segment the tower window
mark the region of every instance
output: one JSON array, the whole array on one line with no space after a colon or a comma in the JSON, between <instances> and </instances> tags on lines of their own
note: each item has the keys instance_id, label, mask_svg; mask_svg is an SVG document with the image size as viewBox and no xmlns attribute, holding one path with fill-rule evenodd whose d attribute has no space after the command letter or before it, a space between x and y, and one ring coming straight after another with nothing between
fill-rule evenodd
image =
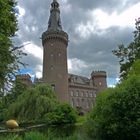
<instances>
[{"instance_id":1,"label":"tower window","mask_svg":"<svg viewBox=\"0 0 140 140\"><path fill-rule=\"evenodd\" d=\"M71 96L73 96L73 91L69 92L71 93Z\"/></svg>"},{"instance_id":2,"label":"tower window","mask_svg":"<svg viewBox=\"0 0 140 140\"><path fill-rule=\"evenodd\" d=\"M58 53L59 58L61 55L61 53Z\"/></svg>"},{"instance_id":3,"label":"tower window","mask_svg":"<svg viewBox=\"0 0 140 140\"><path fill-rule=\"evenodd\" d=\"M76 95L78 98L79 94L79 91L76 91Z\"/></svg>"},{"instance_id":4,"label":"tower window","mask_svg":"<svg viewBox=\"0 0 140 140\"><path fill-rule=\"evenodd\" d=\"M84 92L82 90L81 95L82 98L84 93Z\"/></svg>"},{"instance_id":5,"label":"tower window","mask_svg":"<svg viewBox=\"0 0 140 140\"><path fill-rule=\"evenodd\" d=\"M50 69L53 70L54 68L52 64Z\"/></svg>"},{"instance_id":6,"label":"tower window","mask_svg":"<svg viewBox=\"0 0 140 140\"><path fill-rule=\"evenodd\" d=\"M88 90L86 93L86 97L88 97Z\"/></svg>"},{"instance_id":7,"label":"tower window","mask_svg":"<svg viewBox=\"0 0 140 140\"><path fill-rule=\"evenodd\" d=\"M55 84L51 84L52 89L55 91Z\"/></svg>"}]
</instances>

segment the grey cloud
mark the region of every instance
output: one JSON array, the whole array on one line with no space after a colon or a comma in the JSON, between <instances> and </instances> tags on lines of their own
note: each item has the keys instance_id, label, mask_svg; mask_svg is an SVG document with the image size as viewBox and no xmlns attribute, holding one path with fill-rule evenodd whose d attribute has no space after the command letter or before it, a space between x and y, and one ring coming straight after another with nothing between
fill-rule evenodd
<instances>
[{"instance_id":1,"label":"grey cloud","mask_svg":"<svg viewBox=\"0 0 140 140\"><path fill-rule=\"evenodd\" d=\"M35 71L39 71L38 66L41 65L42 65L42 61L38 58L31 54L27 54L29 55L23 57L22 60L23 63L28 65L24 68L27 68L32 69L35 74Z\"/></svg>"},{"instance_id":2,"label":"grey cloud","mask_svg":"<svg viewBox=\"0 0 140 140\"><path fill-rule=\"evenodd\" d=\"M83 40L79 38L79 44L73 44L75 43L70 44L68 50L69 58L77 58L83 61L88 65L91 67L83 72L87 75L89 74L89 69L92 70L94 69L101 70L105 70L107 71L109 76L112 77L114 77L118 75L119 71L119 67L117 58L112 54L112 50L116 49L118 45L122 43L126 45L132 41L132 29L130 28L110 27L112 28L108 28L102 35L92 34L88 40L85 40L83 43ZM81 42L82 40L82 44Z\"/></svg>"},{"instance_id":3,"label":"grey cloud","mask_svg":"<svg viewBox=\"0 0 140 140\"><path fill-rule=\"evenodd\" d=\"M115 11L119 12L139 2L139 0L128 0L125 2L122 0L91 0L93 1L89 0L68 0L68 1L72 6L73 4L73 8L81 8L86 10L91 9L95 9L99 8L107 12L111 12Z\"/></svg>"},{"instance_id":4,"label":"grey cloud","mask_svg":"<svg viewBox=\"0 0 140 140\"><path fill-rule=\"evenodd\" d=\"M106 70L109 77L117 77L119 69L119 64L118 66L117 58L112 54L112 50L115 49L118 44L122 43L126 44L132 41L132 29L128 28L112 27L105 30L103 34L99 35L92 33L89 38L84 40L80 35L75 32L76 26L80 23L86 23L90 18L87 14L88 10L91 9L101 8L109 12L109 11L120 10L121 8L125 8L134 4L140 0L132 0L134 1L129 0L124 6L121 5L123 1L119 0L105 0L99 1L91 0L93 1L85 0L68 0L68 3L72 6L69 12L65 12L65 7L61 7L62 1L60 1L61 10L61 14L62 24L64 29L69 35L70 40L68 50L68 58L70 59L77 58L81 60L86 63L88 67L82 69L79 73L80 75L84 75L88 76L92 70ZM50 4L53 0L27 0L25 1L18 1L19 5L24 8L26 12L23 18L19 20L19 42L26 42L30 41L37 45L38 47L42 47L41 41L39 38L43 32L47 29L47 24L49 17ZM42 61L34 56L30 54L25 58L23 60L24 62L28 62L30 67L35 71L37 69L37 65L41 65ZM75 43L74 41L75 40L79 43ZM34 28L35 30L31 29ZM65 4L62 5L65 6Z\"/></svg>"}]
</instances>

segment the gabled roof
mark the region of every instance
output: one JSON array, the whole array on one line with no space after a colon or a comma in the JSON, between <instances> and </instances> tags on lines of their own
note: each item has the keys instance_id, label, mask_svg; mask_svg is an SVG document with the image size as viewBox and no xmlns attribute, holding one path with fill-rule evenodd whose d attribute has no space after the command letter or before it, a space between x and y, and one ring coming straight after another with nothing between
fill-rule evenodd
<instances>
[{"instance_id":1,"label":"gabled roof","mask_svg":"<svg viewBox=\"0 0 140 140\"><path fill-rule=\"evenodd\" d=\"M86 77L76 75L72 74L68 74L69 83L72 83L84 85L90 85L90 79L89 79Z\"/></svg>"}]
</instances>

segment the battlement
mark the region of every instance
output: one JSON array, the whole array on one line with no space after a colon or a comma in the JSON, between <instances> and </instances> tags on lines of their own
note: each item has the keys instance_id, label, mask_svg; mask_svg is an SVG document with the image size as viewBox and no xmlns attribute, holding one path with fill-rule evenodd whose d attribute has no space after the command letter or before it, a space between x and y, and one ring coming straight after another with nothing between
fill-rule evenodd
<instances>
[{"instance_id":1,"label":"battlement","mask_svg":"<svg viewBox=\"0 0 140 140\"><path fill-rule=\"evenodd\" d=\"M56 31L52 31L54 30L50 31L52 30L48 31L47 31L42 34L42 45L44 46L47 40L52 40L50 39L55 40L53 39L58 40L59 40L63 41L67 46L68 44L68 34L67 33L63 31L58 31L60 30Z\"/></svg>"},{"instance_id":2,"label":"battlement","mask_svg":"<svg viewBox=\"0 0 140 140\"><path fill-rule=\"evenodd\" d=\"M31 76L28 74L19 74L21 75L17 75L16 78L23 79L31 79Z\"/></svg>"},{"instance_id":3,"label":"battlement","mask_svg":"<svg viewBox=\"0 0 140 140\"><path fill-rule=\"evenodd\" d=\"M106 77L106 72L104 71L94 71L91 73L91 77Z\"/></svg>"},{"instance_id":4,"label":"battlement","mask_svg":"<svg viewBox=\"0 0 140 140\"><path fill-rule=\"evenodd\" d=\"M21 75L17 75L16 78L16 79L21 81L23 83L28 86L31 86L32 85L31 76L28 74L19 74Z\"/></svg>"}]
</instances>

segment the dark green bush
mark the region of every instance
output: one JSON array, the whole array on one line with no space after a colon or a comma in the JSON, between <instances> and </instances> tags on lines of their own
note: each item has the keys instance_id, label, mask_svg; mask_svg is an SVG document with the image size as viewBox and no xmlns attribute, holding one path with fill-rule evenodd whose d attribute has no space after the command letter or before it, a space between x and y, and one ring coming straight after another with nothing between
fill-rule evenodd
<instances>
[{"instance_id":1,"label":"dark green bush","mask_svg":"<svg viewBox=\"0 0 140 140\"><path fill-rule=\"evenodd\" d=\"M66 104L61 104L59 105L55 108L53 112L48 113L45 115L45 119L48 124L62 124L75 123L76 121L76 116L77 118L76 112L70 105Z\"/></svg>"},{"instance_id":2,"label":"dark green bush","mask_svg":"<svg viewBox=\"0 0 140 140\"><path fill-rule=\"evenodd\" d=\"M140 137L140 86L140 76L138 75L134 75L132 76L131 76L125 81L119 85L114 89L109 89L103 92L97 97L96 104L92 112L91 113L88 123L88 130L89 136L90 134L92 138L96 138L104 140L112 139L115 140L122 140L129 139L138 140Z\"/></svg>"}]
</instances>

